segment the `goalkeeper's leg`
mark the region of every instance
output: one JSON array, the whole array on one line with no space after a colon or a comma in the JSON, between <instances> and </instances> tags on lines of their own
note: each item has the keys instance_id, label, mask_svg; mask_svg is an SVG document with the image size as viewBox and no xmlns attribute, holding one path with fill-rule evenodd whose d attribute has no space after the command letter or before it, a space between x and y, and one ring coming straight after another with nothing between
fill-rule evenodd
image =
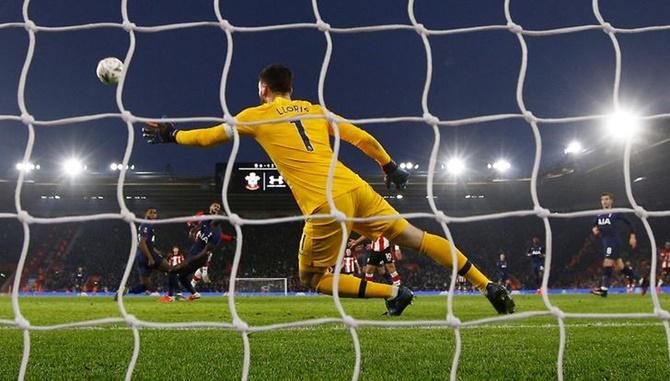
<instances>
[{"instance_id":1,"label":"goalkeeper's leg","mask_svg":"<svg viewBox=\"0 0 670 381\"><path fill-rule=\"evenodd\" d=\"M340 274L338 285L338 296L349 298L382 298L386 299L386 306L387 310L384 315L391 316L396 316L401 315L405 308L411 304L414 298L413 292L406 287L402 286L401 287L368 281L348 274ZM300 272L300 278L303 286L314 289L318 292L323 294L332 295L335 287L334 280L334 274L330 272L327 268L307 268L303 262Z\"/></svg>"},{"instance_id":2,"label":"goalkeeper's leg","mask_svg":"<svg viewBox=\"0 0 670 381\"><path fill-rule=\"evenodd\" d=\"M456 248L456 264L454 264L452 254L452 247L449 241L444 238L421 230L408 223L400 232L388 232L385 234L393 243L416 250L423 254L427 255L437 262L446 267L451 268L455 265L459 275L463 276L485 295L499 313L512 313L514 310L514 304L507 291L504 287L496 285L487 277L473 264L468 259L462 252Z\"/></svg>"}]
</instances>

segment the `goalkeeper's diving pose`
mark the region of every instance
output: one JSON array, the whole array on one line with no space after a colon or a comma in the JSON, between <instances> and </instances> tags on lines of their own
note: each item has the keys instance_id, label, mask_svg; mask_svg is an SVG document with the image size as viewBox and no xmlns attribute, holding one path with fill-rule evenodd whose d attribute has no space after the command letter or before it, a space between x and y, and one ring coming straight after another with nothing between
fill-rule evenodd
<instances>
[{"instance_id":1,"label":"goalkeeper's diving pose","mask_svg":"<svg viewBox=\"0 0 670 381\"><path fill-rule=\"evenodd\" d=\"M331 212L326 193L330 165L333 154L330 144L330 136L335 134L334 127L327 119L321 106L305 101L292 99L292 73L287 67L275 64L262 69L257 88L262 105L245 109L235 117L238 134L253 136L270 157L289 186L303 215L327 214ZM445 267L457 266L458 273L464 276L486 296L498 313L514 313L514 303L505 288L493 283L472 264L460 251L456 252L457 264L453 263L450 243L445 238L420 230L398 216L398 212L353 171L338 161L332 178L332 195L336 209L349 218L360 217L388 216L388 219L360 222L344 221L346 238L352 230L373 240L382 235L400 246L410 248L429 256ZM329 269L335 267L343 235L341 222L334 218L307 218L299 247L299 276L302 285L325 294L333 294L333 274ZM209 147L232 140L234 127L226 124L192 130L179 130L169 123L150 123L142 131L148 143L173 143L190 146ZM407 288L367 281L350 275L340 274L338 287L340 297L381 298L386 299L387 315L400 315L414 299L414 293ZM337 122L340 138L355 146L379 164L384 172L387 186L393 186L404 190L410 174L398 166L375 138L355 125L345 122ZM314 119L292 119L306 116Z\"/></svg>"}]
</instances>

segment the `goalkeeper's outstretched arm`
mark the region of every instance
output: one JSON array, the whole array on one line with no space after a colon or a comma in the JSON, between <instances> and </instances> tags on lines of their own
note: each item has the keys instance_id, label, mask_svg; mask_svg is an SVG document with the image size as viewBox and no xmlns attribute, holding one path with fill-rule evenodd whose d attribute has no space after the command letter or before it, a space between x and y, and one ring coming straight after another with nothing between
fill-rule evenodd
<instances>
[{"instance_id":1,"label":"goalkeeper's outstretched arm","mask_svg":"<svg viewBox=\"0 0 670 381\"><path fill-rule=\"evenodd\" d=\"M150 144L171 143L176 143L182 145L205 147L211 147L225 142L229 140L233 133L231 127L225 124L216 125L208 128L204 128L189 130L177 130L172 123L162 123L150 122L143 129L143 136Z\"/></svg>"},{"instance_id":2,"label":"goalkeeper's outstretched arm","mask_svg":"<svg viewBox=\"0 0 670 381\"><path fill-rule=\"evenodd\" d=\"M378 163L382 168L385 174L385 182L388 189L393 184L399 189L405 189L409 177L409 173L398 166L396 162L392 160L390 156L375 137L363 130L350 123L339 123L337 124L341 139L355 146L364 153ZM334 135L333 127L329 124L329 134Z\"/></svg>"}]
</instances>

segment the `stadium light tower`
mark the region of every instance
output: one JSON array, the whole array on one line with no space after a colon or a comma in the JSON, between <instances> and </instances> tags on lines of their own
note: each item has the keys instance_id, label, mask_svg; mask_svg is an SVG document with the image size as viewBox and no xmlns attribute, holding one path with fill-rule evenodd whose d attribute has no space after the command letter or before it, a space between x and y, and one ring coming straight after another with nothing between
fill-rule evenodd
<instances>
[{"instance_id":1,"label":"stadium light tower","mask_svg":"<svg viewBox=\"0 0 670 381\"><path fill-rule=\"evenodd\" d=\"M86 166L79 159L75 158L69 158L62 162L62 169L65 174L70 177L76 177L82 173L86 168Z\"/></svg>"},{"instance_id":2,"label":"stadium light tower","mask_svg":"<svg viewBox=\"0 0 670 381\"><path fill-rule=\"evenodd\" d=\"M505 159L499 159L493 163L491 167L500 173L504 173L511 169L511 163Z\"/></svg>"},{"instance_id":3,"label":"stadium light tower","mask_svg":"<svg viewBox=\"0 0 670 381\"><path fill-rule=\"evenodd\" d=\"M449 159L446 164L446 169L448 173L454 176L458 176L465 172L466 167L463 159L456 157Z\"/></svg>"},{"instance_id":4,"label":"stadium light tower","mask_svg":"<svg viewBox=\"0 0 670 381\"><path fill-rule=\"evenodd\" d=\"M37 164L37 165L31 162L18 162L15 167L18 171L23 172L29 173L36 169L39 170L41 165Z\"/></svg>"},{"instance_id":5,"label":"stadium light tower","mask_svg":"<svg viewBox=\"0 0 670 381\"><path fill-rule=\"evenodd\" d=\"M570 142L569 143L564 150L564 154L571 155L576 155L582 153L584 150L582 144L578 141L574 140Z\"/></svg>"},{"instance_id":6,"label":"stadium light tower","mask_svg":"<svg viewBox=\"0 0 670 381\"><path fill-rule=\"evenodd\" d=\"M607 117L606 124L606 128L612 136L619 140L626 141L633 138L638 132L640 128L639 122L637 118L634 114L624 111L619 111Z\"/></svg>"}]
</instances>

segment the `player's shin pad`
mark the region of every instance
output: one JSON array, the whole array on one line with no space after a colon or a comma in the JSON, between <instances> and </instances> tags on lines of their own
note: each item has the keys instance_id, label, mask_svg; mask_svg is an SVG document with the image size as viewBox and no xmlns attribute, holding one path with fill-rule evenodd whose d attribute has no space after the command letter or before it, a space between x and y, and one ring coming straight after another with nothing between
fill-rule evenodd
<instances>
[{"instance_id":1,"label":"player's shin pad","mask_svg":"<svg viewBox=\"0 0 670 381\"><path fill-rule=\"evenodd\" d=\"M393 295L393 288L391 285L365 281L351 275L341 274L339 280L339 296L350 298L391 298ZM330 273L325 273L322 277L316 287L316 291L323 294L332 295L333 291L333 282L334 276Z\"/></svg>"}]
</instances>

